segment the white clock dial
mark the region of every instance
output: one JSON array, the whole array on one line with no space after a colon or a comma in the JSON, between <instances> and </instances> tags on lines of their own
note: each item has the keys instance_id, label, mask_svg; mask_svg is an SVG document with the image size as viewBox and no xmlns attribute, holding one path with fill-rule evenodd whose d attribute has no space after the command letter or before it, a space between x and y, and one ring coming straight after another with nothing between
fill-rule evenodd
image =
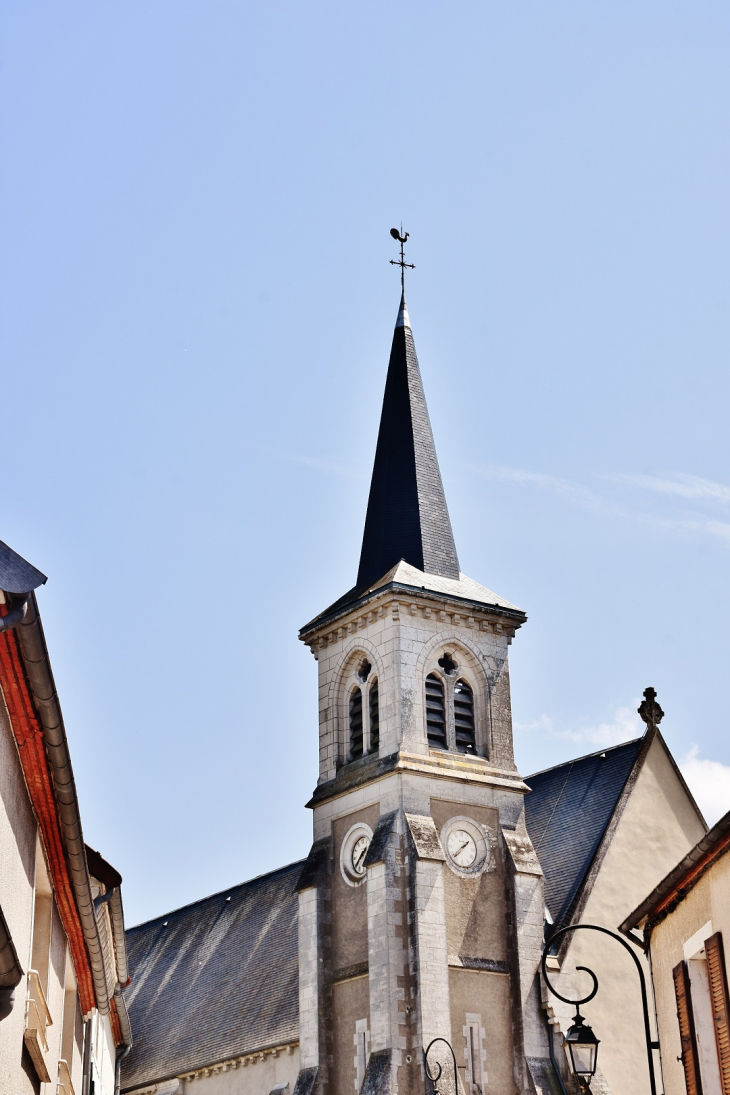
<instances>
[{"instance_id":1,"label":"white clock dial","mask_svg":"<svg viewBox=\"0 0 730 1095\"><path fill-rule=\"evenodd\" d=\"M448 853L454 863L463 868L467 868L473 865L477 856L477 848L476 843L472 835L463 829L454 829L449 833L447 844Z\"/></svg>"},{"instance_id":2,"label":"white clock dial","mask_svg":"<svg viewBox=\"0 0 730 1095\"><path fill-rule=\"evenodd\" d=\"M358 876L362 877L365 873L365 868L364 863L370 843L370 838L366 835L362 835L357 839L352 848L351 857L351 866L354 873Z\"/></svg>"}]
</instances>

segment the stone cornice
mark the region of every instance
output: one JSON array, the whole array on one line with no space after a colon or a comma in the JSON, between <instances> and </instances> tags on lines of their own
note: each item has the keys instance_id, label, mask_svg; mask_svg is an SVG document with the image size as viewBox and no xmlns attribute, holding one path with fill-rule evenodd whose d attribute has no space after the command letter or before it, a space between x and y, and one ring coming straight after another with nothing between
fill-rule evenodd
<instances>
[{"instance_id":1,"label":"stone cornice","mask_svg":"<svg viewBox=\"0 0 730 1095\"><path fill-rule=\"evenodd\" d=\"M410 616L437 620L450 626L505 635L510 642L516 631L526 620L524 613L497 605L489 605L434 591L392 583L339 610L315 621L301 630L298 636L314 653L362 629L377 619L389 614L396 620Z\"/></svg>"},{"instance_id":2,"label":"stone cornice","mask_svg":"<svg viewBox=\"0 0 730 1095\"><path fill-rule=\"evenodd\" d=\"M378 781L396 773L416 773L438 779L476 784L522 793L526 793L530 790L519 774L494 768L484 759L460 754L442 753L431 750L428 755L411 753L403 751L381 758L372 756L342 767L334 779L321 784L315 790L306 807L312 809L324 802L346 795L355 789Z\"/></svg>"}]
</instances>

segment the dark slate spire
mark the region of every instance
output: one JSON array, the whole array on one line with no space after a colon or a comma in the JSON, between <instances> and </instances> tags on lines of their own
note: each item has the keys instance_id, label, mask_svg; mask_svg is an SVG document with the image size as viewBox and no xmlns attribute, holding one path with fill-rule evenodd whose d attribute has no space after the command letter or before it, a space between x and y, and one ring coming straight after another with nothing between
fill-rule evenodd
<instances>
[{"instance_id":1,"label":"dark slate spire","mask_svg":"<svg viewBox=\"0 0 730 1095\"><path fill-rule=\"evenodd\" d=\"M424 572L455 579L459 579L459 565L431 429L406 303L402 296L390 357L364 531L357 586L362 591L380 578L402 559Z\"/></svg>"}]
</instances>

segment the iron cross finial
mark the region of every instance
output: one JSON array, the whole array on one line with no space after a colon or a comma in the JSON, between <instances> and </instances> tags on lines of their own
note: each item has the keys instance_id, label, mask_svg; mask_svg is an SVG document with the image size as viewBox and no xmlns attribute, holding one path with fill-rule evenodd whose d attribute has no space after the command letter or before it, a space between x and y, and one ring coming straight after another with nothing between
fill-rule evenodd
<instances>
[{"instance_id":1,"label":"iron cross finial","mask_svg":"<svg viewBox=\"0 0 730 1095\"><path fill-rule=\"evenodd\" d=\"M649 729L650 728L657 729L663 717L664 713L656 699L657 694L654 688L650 687L644 690L644 699L638 709L638 713Z\"/></svg>"},{"instance_id":2,"label":"iron cross finial","mask_svg":"<svg viewBox=\"0 0 730 1095\"><path fill-rule=\"evenodd\" d=\"M406 267L415 269L415 264L406 263L404 257L404 246L409 237L409 233L403 234L403 229L401 224L401 229L392 228L390 231L391 236L400 243L400 260L389 260L391 265L397 265L401 267L401 281L402 291L404 294L404 272Z\"/></svg>"}]
</instances>

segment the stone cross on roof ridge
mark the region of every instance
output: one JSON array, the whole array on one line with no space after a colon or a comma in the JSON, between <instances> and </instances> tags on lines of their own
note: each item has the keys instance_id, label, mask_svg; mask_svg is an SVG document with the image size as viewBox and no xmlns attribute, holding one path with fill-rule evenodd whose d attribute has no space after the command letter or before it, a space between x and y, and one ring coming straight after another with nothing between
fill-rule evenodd
<instances>
[{"instance_id":1,"label":"stone cross on roof ridge","mask_svg":"<svg viewBox=\"0 0 730 1095\"><path fill-rule=\"evenodd\" d=\"M656 700L657 693L654 688L650 687L644 690L644 699L638 709L638 713L647 726L647 728L657 729L664 715L662 708Z\"/></svg>"}]
</instances>

